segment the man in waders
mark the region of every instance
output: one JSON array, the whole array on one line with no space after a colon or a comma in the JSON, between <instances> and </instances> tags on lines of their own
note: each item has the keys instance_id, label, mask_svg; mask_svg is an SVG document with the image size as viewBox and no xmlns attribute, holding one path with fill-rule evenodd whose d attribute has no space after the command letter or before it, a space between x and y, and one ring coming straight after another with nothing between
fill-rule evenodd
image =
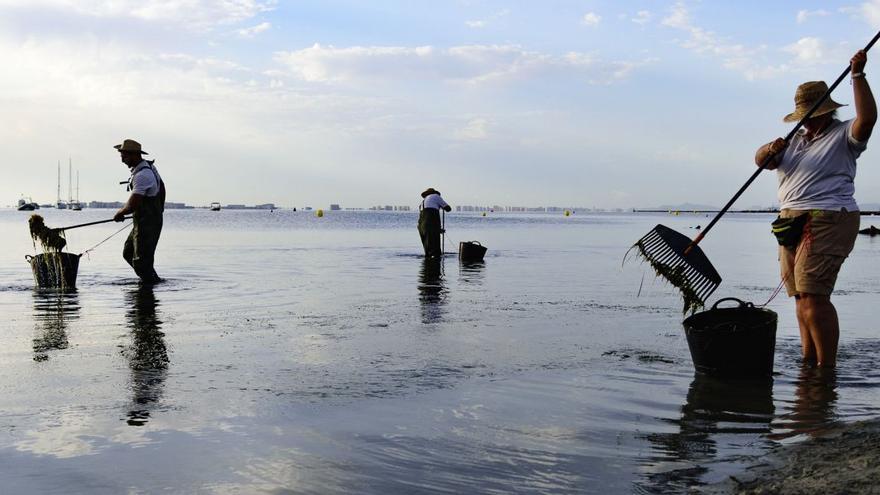
<instances>
[{"instance_id":1,"label":"man in waders","mask_svg":"<svg viewBox=\"0 0 880 495\"><path fill-rule=\"evenodd\" d=\"M154 255L161 233L166 192L164 183L154 165L154 161L143 160L142 155L148 154L141 148L140 143L127 138L122 144L114 146L120 153L121 161L129 167L131 174L127 189L131 194L127 202L114 216L115 221L122 222L126 214L132 214L133 228L124 245L123 256L126 261L134 270L143 283L153 284L161 280L154 269Z\"/></svg>"},{"instance_id":2,"label":"man in waders","mask_svg":"<svg viewBox=\"0 0 880 495\"><path fill-rule=\"evenodd\" d=\"M442 230L440 214L440 209L450 212L452 208L443 200L439 192L432 188L429 188L421 193L423 200L420 206L420 213L418 227L426 258L442 258L441 236Z\"/></svg>"}]
</instances>

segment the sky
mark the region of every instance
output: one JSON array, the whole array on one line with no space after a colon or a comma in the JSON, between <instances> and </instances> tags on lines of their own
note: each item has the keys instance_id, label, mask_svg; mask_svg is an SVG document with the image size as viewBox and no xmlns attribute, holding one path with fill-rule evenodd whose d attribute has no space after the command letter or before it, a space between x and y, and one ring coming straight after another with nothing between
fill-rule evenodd
<instances>
[{"instance_id":1,"label":"sky","mask_svg":"<svg viewBox=\"0 0 880 495\"><path fill-rule=\"evenodd\" d=\"M56 201L57 163L62 165L66 198L68 162L79 173L81 201L124 201L128 195L119 183L129 175L112 146L129 137L143 143L167 184L169 201L207 206L210 202L324 207L329 206L418 205L420 191L433 186L453 205L585 206L627 208L686 203L722 206L751 175L756 147L792 129L781 118L792 110L795 87L807 80L834 80L880 27L880 1L616 1L372 0L0 0L0 205L13 205L22 194L44 204ZM880 156L870 145L860 160L855 195L860 202L880 202ZM776 202L774 172L765 172L734 207L770 206ZM851 87L846 79L834 93L843 119L853 118ZM869 82L873 73L873 51L866 67Z\"/></svg>"}]
</instances>

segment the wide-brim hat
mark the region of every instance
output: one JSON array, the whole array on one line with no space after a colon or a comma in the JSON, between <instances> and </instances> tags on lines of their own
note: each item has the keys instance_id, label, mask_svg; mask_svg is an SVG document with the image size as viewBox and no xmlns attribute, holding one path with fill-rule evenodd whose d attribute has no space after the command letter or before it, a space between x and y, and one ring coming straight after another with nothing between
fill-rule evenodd
<instances>
[{"instance_id":1,"label":"wide-brim hat","mask_svg":"<svg viewBox=\"0 0 880 495\"><path fill-rule=\"evenodd\" d=\"M783 122L796 122L801 120L816 103L828 90L827 84L823 81L812 81L801 84L797 89L795 96L795 110L784 117ZM811 115L811 117L817 117L832 112L838 108L846 105L833 101L829 95Z\"/></svg>"},{"instance_id":2,"label":"wide-brim hat","mask_svg":"<svg viewBox=\"0 0 880 495\"><path fill-rule=\"evenodd\" d=\"M115 145L114 148L121 152L134 152L142 154L148 154L147 152L142 150L142 147L140 143L134 140L130 139L125 139L122 144Z\"/></svg>"},{"instance_id":3,"label":"wide-brim hat","mask_svg":"<svg viewBox=\"0 0 880 495\"><path fill-rule=\"evenodd\" d=\"M422 192L421 195L422 198L426 198L428 196L432 194L439 194L441 193L433 188L429 187L429 188Z\"/></svg>"}]
</instances>

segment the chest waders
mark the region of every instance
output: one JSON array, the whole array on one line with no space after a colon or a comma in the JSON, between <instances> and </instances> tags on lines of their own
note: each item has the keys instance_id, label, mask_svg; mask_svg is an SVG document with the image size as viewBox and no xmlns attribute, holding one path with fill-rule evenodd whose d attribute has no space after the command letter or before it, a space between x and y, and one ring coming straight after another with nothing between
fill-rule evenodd
<instances>
[{"instance_id":1,"label":"chest waders","mask_svg":"<svg viewBox=\"0 0 880 495\"><path fill-rule=\"evenodd\" d=\"M441 222L439 209L434 208L422 208L419 217L418 228L425 254L426 257L442 257L441 242Z\"/></svg>"},{"instance_id":2,"label":"chest waders","mask_svg":"<svg viewBox=\"0 0 880 495\"><path fill-rule=\"evenodd\" d=\"M154 269L154 255L161 233L163 222L164 201L161 194L162 182L156 176L160 191L156 196L150 197L145 196L137 210L132 213L133 228L125 242L123 250L123 257L143 282L153 283L161 280Z\"/></svg>"}]
</instances>

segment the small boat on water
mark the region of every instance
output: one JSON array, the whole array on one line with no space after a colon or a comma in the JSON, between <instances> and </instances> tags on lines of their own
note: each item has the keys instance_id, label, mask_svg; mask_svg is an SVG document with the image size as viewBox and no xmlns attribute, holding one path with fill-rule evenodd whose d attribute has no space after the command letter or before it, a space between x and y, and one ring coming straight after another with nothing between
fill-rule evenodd
<instances>
[{"instance_id":1,"label":"small boat on water","mask_svg":"<svg viewBox=\"0 0 880 495\"><path fill-rule=\"evenodd\" d=\"M17 211L31 211L39 209L40 207L38 203L34 202L29 198L22 197L18 200L17 207Z\"/></svg>"},{"instance_id":2,"label":"small boat on water","mask_svg":"<svg viewBox=\"0 0 880 495\"><path fill-rule=\"evenodd\" d=\"M220 211L221 209L221 204L218 202L212 202L210 205L210 210L213 211Z\"/></svg>"},{"instance_id":3,"label":"small boat on water","mask_svg":"<svg viewBox=\"0 0 880 495\"><path fill-rule=\"evenodd\" d=\"M867 228L859 230L859 234L862 234L872 236L880 235L880 229L872 225L868 228Z\"/></svg>"}]
</instances>

